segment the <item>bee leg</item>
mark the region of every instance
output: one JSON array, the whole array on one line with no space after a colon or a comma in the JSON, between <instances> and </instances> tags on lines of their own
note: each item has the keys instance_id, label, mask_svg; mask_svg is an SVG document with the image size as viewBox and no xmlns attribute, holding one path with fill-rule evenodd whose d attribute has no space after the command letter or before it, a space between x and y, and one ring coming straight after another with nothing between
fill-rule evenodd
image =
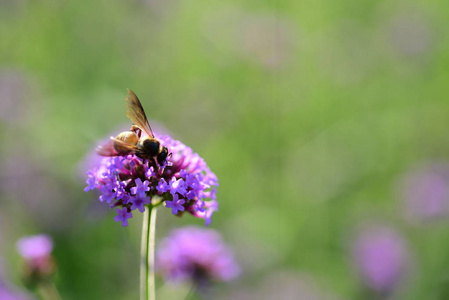
<instances>
[{"instance_id":1,"label":"bee leg","mask_svg":"<svg viewBox=\"0 0 449 300\"><path fill-rule=\"evenodd\" d=\"M159 168L160 170L159 166L154 158L152 158L148 160L150 161L152 166L153 166L156 173L159 174Z\"/></svg>"},{"instance_id":2,"label":"bee leg","mask_svg":"<svg viewBox=\"0 0 449 300\"><path fill-rule=\"evenodd\" d=\"M140 139L142 131L138 126L134 125L132 125L130 131L132 131L136 133L139 139Z\"/></svg>"}]
</instances>

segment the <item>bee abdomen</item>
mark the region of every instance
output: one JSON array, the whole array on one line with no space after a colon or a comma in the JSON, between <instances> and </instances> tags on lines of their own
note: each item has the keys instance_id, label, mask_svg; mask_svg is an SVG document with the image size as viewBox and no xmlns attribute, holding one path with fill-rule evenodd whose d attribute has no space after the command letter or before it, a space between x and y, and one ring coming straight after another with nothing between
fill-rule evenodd
<instances>
[{"instance_id":1,"label":"bee abdomen","mask_svg":"<svg viewBox=\"0 0 449 300\"><path fill-rule=\"evenodd\" d=\"M120 140L126 143L127 144L136 145L139 140L138 136L137 135L134 131L126 131L117 135L116 139ZM129 149L122 146L118 144L115 144L114 146L117 151L124 154L128 153L131 151Z\"/></svg>"}]
</instances>

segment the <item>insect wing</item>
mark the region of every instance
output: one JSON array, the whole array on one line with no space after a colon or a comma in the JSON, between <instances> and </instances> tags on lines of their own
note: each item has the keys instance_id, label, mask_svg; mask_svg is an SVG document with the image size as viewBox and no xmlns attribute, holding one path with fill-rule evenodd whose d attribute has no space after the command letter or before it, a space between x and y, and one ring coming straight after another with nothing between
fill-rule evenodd
<instances>
[{"instance_id":1,"label":"insect wing","mask_svg":"<svg viewBox=\"0 0 449 300\"><path fill-rule=\"evenodd\" d=\"M113 137L111 137L109 141L106 143L102 145L98 146L96 150L99 155L104 156L121 156L129 154L134 153L136 149L136 146L131 144L126 143Z\"/></svg>"},{"instance_id":2,"label":"insect wing","mask_svg":"<svg viewBox=\"0 0 449 300\"><path fill-rule=\"evenodd\" d=\"M143 108L139 100L133 91L128 90L128 94L126 98L127 110L127 115L133 123L144 131L149 137L154 138L154 135L150 126Z\"/></svg>"}]
</instances>

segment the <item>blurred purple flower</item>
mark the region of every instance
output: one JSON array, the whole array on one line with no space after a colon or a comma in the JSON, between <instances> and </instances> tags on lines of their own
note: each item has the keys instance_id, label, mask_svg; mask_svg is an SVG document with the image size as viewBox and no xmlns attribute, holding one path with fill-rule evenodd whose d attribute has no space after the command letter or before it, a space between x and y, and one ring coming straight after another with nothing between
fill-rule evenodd
<instances>
[{"instance_id":1,"label":"blurred purple flower","mask_svg":"<svg viewBox=\"0 0 449 300\"><path fill-rule=\"evenodd\" d=\"M0 279L0 299L3 300L27 300L31 299L31 298L22 292L19 291L11 287Z\"/></svg>"},{"instance_id":2,"label":"blurred purple flower","mask_svg":"<svg viewBox=\"0 0 449 300\"><path fill-rule=\"evenodd\" d=\"M380 294L387 294L395 290L405 276L409 264L409 256L407 247L402 237L395 230L382 226L374 226L366 228L359 234L355 240L352 251L353 259L356 267L361 276L363 282L367 287Z\"/></svg>"},{"instance_id":3,"label":"blurred purple flower","mask_svg":"<svg viewBox=\"0 0 449 300\"><path fill-rule=\"evenodd\" d=\"M199 283L204 283L211 280L220 281L228 281L233 279L238 276L240 272L240 268L235 261L230 249L226 246L217 232L213 230L194 227L187 227L173 230L166 239L162 241L156 255L156 269L166 278L173 281L178 281L193 280Z\"/></svg>"},{"instance_id":4,"label":"blurred purple flower","mask_svg":"<svg viewBox=\"0 0 449 300\"><path fill-rule=\"evenodd\" d=\"M0 259L0 299L3 300L27 300L32 299L32 298L23 292L19 290L8 281L5 277L5 275L3 269L3 265L1 257Z\"/></svg>"},{"instance_id":5,"label":"blurred purple flower","mask_svg":"<svg viewBox=\"0 0 449 300\"><path fill-rule=\"evenodd\" d=\"M51 253L53 249L53 242L49 236L42 234L40 235L30 236L22 238L17 242L17 248L19 253L24 259L24 279L27 281L37 281L52 275L56 269Z\"/></svg>"},{"instance_id":6,"label":"blurred purple flower","mask_svg":"<svg viewBox=\"0 0 449 300\"><path fill-rule=\"evenodd\" d=\"M445 217L449 215L449 163L435 163L424 167L406 174L400 181L400 192L406 218L412 222L429 221Z\"/></svg>"},{"instance_id":7,"label":"blurred purple flower","mask_svg":"<svg viewBox=\"0 0 449 300\"><path fill-rule=\"evenodd\" d=\"M47 256L51 254L53 247L53 243L50 237L46 235L43 234L21 238L17 243L18 252L23 258L28 259L35 259Z\"/></svg>"},{"instance_id":8,"label":"blurred purple flower","mask_svg":"<svg viewBox=\"0 0 449 300\"><path fill-rule=\"evenodd\" d=\"M132 218L132 211L137 210L144 212L144 205L151 204L153 199L160 197L167 207L172 209L173 214L180 216L186 211L195 216L206 220L206 225L210 224L212 214L218 210L215 187L219 185L217 178L201 157L179 141L172 139L168 136L157 136L162 145L167 147L171 154L167 159L166 164L157 172L141 159L134 155L130 155L122 157L103 157L96 167L88 171L85 192L96 188L101 194L98 200L108 203L112 207L123 207L123 210L116 210L120 214L113 219L118 222L122 222L122 226L128 226L127 219ZM211 201L204 201L207 197Z\"/></svg>"}]
</instances>

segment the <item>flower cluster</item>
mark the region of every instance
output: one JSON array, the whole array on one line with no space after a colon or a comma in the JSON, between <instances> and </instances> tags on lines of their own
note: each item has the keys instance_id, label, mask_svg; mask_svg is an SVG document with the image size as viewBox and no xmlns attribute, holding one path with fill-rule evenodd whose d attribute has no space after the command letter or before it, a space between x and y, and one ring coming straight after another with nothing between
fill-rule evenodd
<instances>
[{"instance_id":1,"label":"flower cluster","mask_svg":"<svg viewBox=\"0 0 449 300\"><path fill-rule=\"evenodd\" d=\"M170 235L162 242L157 252L156 261L156 268L162 273L165 278L175 281L179 281L191 279L199 283L210 280L227 281L236 277L240 273L240 268L236 263L230 250L224 243L218 233L214 230L195 227L186 227L172 231Z\"/></svg>"},{"instance_id":2,"label":"flower cluster","mask_svg":"<svg viewBox=\"0 0 449 300\"><path fill-rule=\"evenodd\" d=\"M24 279L29 283L42 280L54 274L56 268L51 253L53 249L53 243L50 237L42 234L21 238L17 243L17 248L19 253L24 259Z\"/></svg>"},{"instance_id":3,"label":"flower cluster","mask_svg":"<svg viewBox=\"0 0 449 300\"><path fill-rule=\"evenodd\" d=\"M408 250L405 242L399 233L390 228L382 226L372 226L363 230L357 237L353 246L353 258L356 266L362 278L365 285L372 290L380 294L387 294L392 292L404 278L406 274L408 266Z\"/></svg>"},{"instance_id":4,"label":"flower cluster","mask_svg":"<svg viewBox=\"0 0 449 300\"><path fill-rule=\"evenodd\" d=\"M407 173L401 178L399 189L402 202L404 208L403 212L407 220L416 224L435 221L439 219L445 219L449 214L449 164L445 160L424 165L417 169Z\"/></svg>"},{"instance_id":5,"label":"flower cluster","mask_svg":"<svg viewBox=\"0 0 449 300\"><path fill-rule=\"evenodd\" d=\"M3 279L4 278L0 278L0 299L5 300L28 300L32 299L25 294L13 287L6 283Z\"/></svg>"},{"instance_id":6,"label":"flower cluster","mask_svg":"<svg viewBox=\"0 0 449 300\"><path fill-rule=\"evenodd\" d=\"M100 193L99 200L110 205L111 209L115 207L118 215L113 219L117 222L122 222L122 226L128 226L128 219L132 218L133 211L137 210L141 212L145 212L145 205L158 205L162 200L173 214L179 216L186 212L200 218L204 218L207 226L211 223L212 214L219 209L216 199L216 188L218 184L217 178L201 157L190 148L178 141L166 136L158 136L157 139L168 148L170 154L163 166L151 164L133 154L125 156L107 157L102 159L100 165L88 171L85 192L96 188Z\"/></svg>"}]
</instances>

